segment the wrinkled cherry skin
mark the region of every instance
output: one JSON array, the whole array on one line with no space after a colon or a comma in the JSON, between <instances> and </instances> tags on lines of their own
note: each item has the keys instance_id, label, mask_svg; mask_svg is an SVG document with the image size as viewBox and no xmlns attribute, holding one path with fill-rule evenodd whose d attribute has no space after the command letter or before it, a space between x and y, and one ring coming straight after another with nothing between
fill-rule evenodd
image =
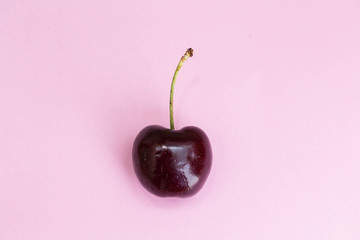
<instances>
[{"instance_id":1,"label":"wrinkled cherry skin","mask_svg":"<svg viewBox=\"0 0 360 240\"><path fill-rule=\"evenodd\" d=\"M144 128L137 136L134 142L132 155L133 159L133 166L136 174L141 183L147 190L156 195L162 197L188 197L193 195L201 189L205 182L209 174L212 163L212 152L209 140L205 133L199 128L191 126L183 128L179 130L172 130L156 125L152 125Z\"/></svg>"}]
</instances>

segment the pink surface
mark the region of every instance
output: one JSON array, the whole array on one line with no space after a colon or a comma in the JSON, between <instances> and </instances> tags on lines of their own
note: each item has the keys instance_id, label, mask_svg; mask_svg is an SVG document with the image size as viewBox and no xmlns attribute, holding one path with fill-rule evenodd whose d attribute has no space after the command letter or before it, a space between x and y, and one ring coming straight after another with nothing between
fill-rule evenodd
<instances>
[{"instance_id":1,"label":"pink surface","mask_svg":"<svg viewBox=\"0 0 360 240\"><path fill-rule=\"evenodd\" d=\"M10 1L2 0L0 7L0 239L175 239L314 240L325 239L360 240L360 4L359 0L251 1L136 1L54 0ZM188 46L194 48L195 54L182 68L175 90L175 122L177 129L191 124L201 127L208 135L212 143L214 157L213 168L206 185L197 196L187 199L163 199L152 196L139 184L132 169L131 156L132 142L139 131L148 124L169 125L168 108L170 81L177 62Z\"/></svg>"}]
</instances>

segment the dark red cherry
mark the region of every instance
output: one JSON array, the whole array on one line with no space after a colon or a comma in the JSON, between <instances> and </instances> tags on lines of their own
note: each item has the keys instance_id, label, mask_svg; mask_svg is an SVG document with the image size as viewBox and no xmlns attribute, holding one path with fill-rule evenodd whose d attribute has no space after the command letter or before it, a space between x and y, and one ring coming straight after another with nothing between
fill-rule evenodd
<instances>
[{"instance_id":1,"label":"dark red cherry","mask_svg":"<svg viewBox=\"0 0 360 240\"><path fill-rule=\"evenodd\" d=\"M191 126L183 128L179 130L171 130L157 125L153 125L144 128L136 137L133 147L133 165L137 176L143 186L152 193L158 196L165 197L188 197L198 192L204 184L209 174L212 163L212 155L211 146L208 138L204 132L199 128Z\"/></svg>"},{"instance_id":2,"label":"dark red cherry","mask_svg":"<svg viewBox=\"0 0 360 240\"><path fill-rule=\"evenodd\" d=\"M205 182L209 174L212 163L212 152L209 140L205 133L199 127L186 127L175 131L173 113L173 95L175 82L179 71L187 59L193 56L193 51L190 47L181 58L175 71L171 86L170 95L170 129L155 125L145 127L137 136L134 142L132 152L133 164L136 175L143 186L149 191L157 196L166 197L188 197L193 195L201 189Z\"/></svg>"}]
</instances>

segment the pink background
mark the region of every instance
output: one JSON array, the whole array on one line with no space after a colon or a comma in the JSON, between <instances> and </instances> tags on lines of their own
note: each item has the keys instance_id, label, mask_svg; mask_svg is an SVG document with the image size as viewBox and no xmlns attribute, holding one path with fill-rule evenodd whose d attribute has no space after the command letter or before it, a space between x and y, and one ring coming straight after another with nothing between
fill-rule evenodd
<instances>
[{"instance_id":1,"label":"pink background","mask_svg":"<svg viewBox=\"0 0 360 240\"><path fill-rule=\"evenodd\" d=\"M360 0L302 0L184 1L54 0L1 0L0 5L0 239L175 239L314 240L325 239L360 240ZM175 126L179 128L189 125L199 126L207 133L212 143L214 157L213 168L206 185L198 195L188 199L157 198L144 190L136 178L132 168L131 157L132 142L139 131L148 124L169 125L168 108L170 81L179 59L188 47L194 48L194 56L183 67L175 88Z\"/></svg>"}]
</instances>

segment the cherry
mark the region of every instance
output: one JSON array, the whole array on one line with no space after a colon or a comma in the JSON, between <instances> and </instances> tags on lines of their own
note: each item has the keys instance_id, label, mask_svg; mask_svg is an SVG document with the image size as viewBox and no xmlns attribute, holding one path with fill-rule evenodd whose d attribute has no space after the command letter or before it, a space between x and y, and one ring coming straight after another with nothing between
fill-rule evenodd
<instances>
[{"instance_id":1,"label":"cherry","mask_svg":"<svg viewBox=\"0 0 360 240\"><path fill-rule=\"evenodd\" d=\"M209 174L212 163L212 152L210 142L204 131L197 127L191 126L185 127L179 130L175 130L174 126L173 111L173 95L175 82L179 71L187 59L193 56L193 51L190 47L180 60L173 77L170 94L170 129L155 125L148 126L141 130L134 141L132 154L134 170L141 184L150 192L161 197L188 197L197 193L203 186Z\"/></svg>"}]
</instances>

